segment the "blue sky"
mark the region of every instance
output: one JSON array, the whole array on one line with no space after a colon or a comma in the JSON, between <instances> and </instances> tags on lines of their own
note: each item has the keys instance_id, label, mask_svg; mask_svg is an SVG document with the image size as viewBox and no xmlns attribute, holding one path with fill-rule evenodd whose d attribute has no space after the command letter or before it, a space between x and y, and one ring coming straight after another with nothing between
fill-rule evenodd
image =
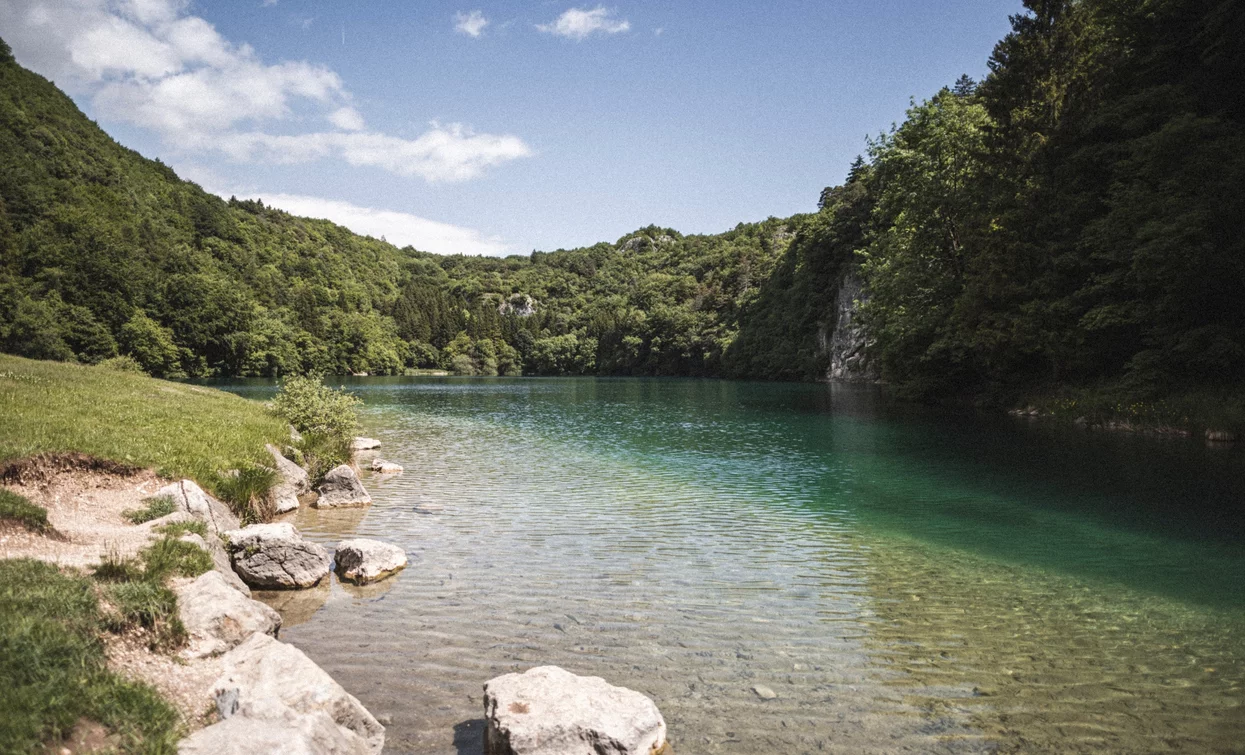
<instances>
[{"instance_id":1,"label":"blue sky","mask_svg":"<svg viewBox=\"0 0 1245 755\"><path fill-rule=\"evenodd\" d=\"M813 210L821 187L839 182L868 137L901 119L911 97L925 98L963 73L982 78L992 46L1009 29L1008 15L1022 11L1018 0L758 2L465 2L260 0L5 0L0 3L0 32L23 64L56 81L116 139L219 194L257 197L300 214L324 216L363 232L437 252L523 253L611 241L649 222L691 233L721 232L738 223Z\"/></svg>"}]
</instances>

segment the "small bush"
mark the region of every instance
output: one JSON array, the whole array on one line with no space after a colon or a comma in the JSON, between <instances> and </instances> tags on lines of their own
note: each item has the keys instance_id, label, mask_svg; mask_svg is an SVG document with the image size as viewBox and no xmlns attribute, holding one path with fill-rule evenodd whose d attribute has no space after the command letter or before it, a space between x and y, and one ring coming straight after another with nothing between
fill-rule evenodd
<instances>
[{"instance_id":1,"label":"small bush","mask_svg":"<svg viewBox=\"0 0 1245 755\"><path fill-rule=\"evenodd\" d=\"M313 485L319 484L327 472L337 466L349 462L352 455L351 448L352 438L328 434L309 432L304 435L300 445L304 466Z\"/></svg>"},{"instance_id":2,"label":"small bush","mask_svg":"<svg viewBox=\"0 0 1245 755\"><path fill-rule=\"evenodd\" d=\"M228 503L245 524L270 521L275 513L272 498L272 490L279 480L277 472L267 467L256 465L245 465L232 474L224 474L219 476L215 486L216 493L223 500Z\"/></svg>"},{"instance_id":3,"label":"small bush","mask_svg":"<svg viewBox=\"0 0 1245 755\"><path fill-rule=\"evenodd\" d=\"M174 499L168 496L151 497L144 500L145 508L123 512L124 517L134 524L141 524L174 513L178 508Z\"/></svg>"},{"instance_id":4,"label":"small bush","mask_svg":"<svg viewBox=\"0 0 1245 755\"><path fill-rule=\"evenodd\" d=\"M95 579L106 582L129 582L143 579L144 573L142 565L135 559L122 557L115 548L110 548L100 563L91 571Z\"/></svg>"},{"instance_id":5,"label":"small bush","mask_svg":"<svg viewBox=\"0 0 1245 755\"><path fill-rule=\"evenodd\" d=\"M192 521L173 522L157 528L157 531L170 537L177 538L186 534L196 534L206 539L208 536L208 531L206 525L203 521L194 520Z\"/></svg>"},{"instance_id":6,"label":"small bush","mask_svg":"<svg viewBox=\"0 0 1245 755\"><path fill-rule=\"evenodd\" d=\"M356 397L340 389L333 389L324 385L318 376L287 378L272 403L273 411L292 425L301 433L319 433L346 437L353 436L358 430L357 408L362 402Z\"/></svg>"},{"instance_id":7,"label":"small bush","mask_svg":"<svg viewBox=\"0 0 1245 755\"><path fill-rule=\"evenodd\" d=\"M105 592L114 612L105 615L105 621L114 632L140 627L150 630L153 635L153 646L173 647L181 644L186 639L186 632L178 616L176 595L170 590L160 585L149 582L128 582L110 585Z\"/></svg>"},{"instance_id":8,"label":"small bush","mask_svg":"<svg viewBox=\"0 0 1245 755\"><path fill-rule=\"evenodd\" d=\"M48 523L46 510L32 503L25 498L6 489L0 488L0 520L13 521L23 526L30 531L43 534L52 530Z\"/></svg>"},{"instance_id":9,"label":"small bush","mask_svg":"<svg viewBox=\"0 0 1245 755\"><path fill-rule=\"evenodd\" d=\"M146 375L147 373L140 362L130 355L123 355L106 359L96 364L99 368L129 373L142 374Z\"/></svg>"}]
</instances>

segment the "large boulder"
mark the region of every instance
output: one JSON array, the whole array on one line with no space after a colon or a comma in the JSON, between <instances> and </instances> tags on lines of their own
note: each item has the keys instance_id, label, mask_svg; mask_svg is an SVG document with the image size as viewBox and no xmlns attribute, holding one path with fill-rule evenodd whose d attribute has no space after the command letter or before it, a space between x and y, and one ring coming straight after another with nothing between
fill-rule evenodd
<instances>
[{"instance_id":1,"label":"large boulder","mask_svg":"<svg viewBox=\"0 0 1245 755\"><path fill-rule=\"evenodd\" d=\"M359 436L354 438L351 443L351 450L356 451L372 450L380 447L381 443L379 440L372 438Z\"/></svg>"},{"instance_id":2,"label":"large boulder","mask_svg":"<svg viewBox=\"0 0 1245 755\"><path fill-rule=\"evenodd\" d=\"M187 479L166 486L156 491L153 497L170 497L180 510L188 512L206 523L210 533L216 534L239 527L241 522L226 505L211 497L194 482Z\"/></svg>"},{"instance_id":3,"label":"large boulder","mask_svg":"<svg viewBox=\"0 0 1245 755\"><path fill-rule=\"evenodd\" d=\"M364 488L352 466L343 464L336 467L328 472L318 490L320 496L312 505L316 508L336 508L366 506L372 503L371 497Z\"/></svg>"},{"instance_id":4,"label":"large boulder","mask_svg":"<svg viewBox=\"0 0 1245 755\"><path fill-rule=\"evenodd\" d=\"M304 539L295 527L286 521L281 523L257 524L224 533L234 570L251 587L275 589L294 589L314 586L330 571L330 556L322 546Z\"/></svg>"},{"instance_id":5,"label":"large boulder","mask_svg":"<svg viewBox=\"0 0 1245 755\"><path fill-rule=\"evenodd\" d=\"M295 510L299 507L299 495L310 492L311 488L309 477L306 471L292 461L288 459L273 444L267 444L266 448L274 460L274 467L278 474L278 481L272 491L272 496L275 507L276 513L280 514Z\"/></svg>"},{"instance_id":6,"label":"large boulder","mask_svg":"<svg viewBox=\"0 0 1245 755\"><path fill-rule=\"evenodd\" d=\"M405 568L408 562L406 555L402 549L394 545L370 539L357 538L340 542L337 546L335 556L337 571L341 579L361 585L381 580Z\"/></svg>"},{"instance_id":7,"label":"large boulder","mask_svg":"<svg viewBox=\"0 0 1245 755\"><path fill-rule=\"evenodd\" d=\"M281 624L281 615L268 606L244 596L228 584L218 571L208 571L191 582L177 588L179 617L189 636L187 648L181 654L188 659L199 658L224 653L257 633L276 636Z\"/></svg>"},{"instance_id":8,"label":"large boulder","mask_svg":"<svg viewBox=\"0 0 1245 755\"><path fill-rule=\"evenodd\" d=\"M298 649L262 634L256 634L220 658L224 673L213 685L213 694L218 700L229 699L233 703L221 713L228 713L230 718L239 717L281 724L290 720L290 711L307 716L326 714L348 742L360 742L364 753L380 754L384 743L384 728L359 702ZM250 752L268 752L262 748L253 748ZM355 751L338 749L320 751L339 752Z\"/></svg>"},{"instance_id":9,"label":"large boulder","mask_svg":"<svg viewBox=\"0 0 1245 755\"><path fill-rule=\"evenodd\" d=\"M555 666L542 666L523 673L505 674L486 683L484 701L487 728L485 752L490 755L668 755L671 751L666 741L666 725L655 704L641 693L611 685L598 677L581 677Z\"/></svg>"},{"instance_id":10,"label":"large boulder","mask_svg":"<svg viewBox=\"0 0 1245 755\"><path fill-rule=\"evenodd\" d=\"M178 755L253 755L260 752L269 755L368 755L370 751L362 739L338 727L326 713L320 712L310 715L288 709L280 718L257 719L240 716L234 716L192 734L178 744Z\"/></svg>"}]
</instances>

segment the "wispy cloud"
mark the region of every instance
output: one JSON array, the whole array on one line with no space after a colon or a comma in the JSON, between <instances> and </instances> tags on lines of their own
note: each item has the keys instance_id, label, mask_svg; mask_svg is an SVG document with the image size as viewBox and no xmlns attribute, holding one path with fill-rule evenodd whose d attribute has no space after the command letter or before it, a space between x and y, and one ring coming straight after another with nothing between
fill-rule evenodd
<instances>
[{"instance_id":1,"label":"wispy cloud","mask_svg":"<svg viewBox=\"0 0 1245 755\"><path fill-rule=\"evenodd\" d=\"M468 13L460 12L456 13L455 18L455 28L457 32L467 35L473 38L479 38L482 34L484 29L489 25L489 21L480 10L473 10Z\"/></svg>"},{"instance_id":2,"label":"wispy cloud","mask_svg":"<svg viewBox=\"0 0 1245 755\"><path fill-rule=\"evenodd\" d=\"M239 198L261 199L266 204L300 216L327 219L358 233L384 239L398 246L410 245L420 250L443 254L456 254L502 256L511 252L510 247L497 237L488 237L476 230L431 220L407 213L359 206L346 202L310 196L287 194L266 194L253 192Z\"/></svg>"},{"instance_id":3,"label":"wispy cloud","mask_svg":"<svg viewBox=\"0 0 1245 755\"><path fill-rule=\"evenodd\" d=\"M229 43L207 20L187 14L188 0L8 0L0 3L0 28L20 61L77 94L88 95L102 117L152 129L175 151L227 154L232 159L289 163L332 158L431 181L461 181L476 177L485 169L532 153L517 136L476 134L462 125L433 126L414 140L367 130L363 117L351 105L351 95L335 71L306 61L264 62L250 45ZM327 119L339 132L299 132L299 125L316 121L311 116Z\"/></svg>"},{"instance_id":4,"label":"wispy cloud","mask_svg":"<svg viewBox=\"0 0 1245 755\"><path fill-rule=\"evenodd\" d=\"M601 6L591 9L570 8L549 24L538 24L537 29L550 34L580 41L594 34L614 34L629 31L631 26L628 20L616 18L613 11Z\"/></svg>"}]
</instances>

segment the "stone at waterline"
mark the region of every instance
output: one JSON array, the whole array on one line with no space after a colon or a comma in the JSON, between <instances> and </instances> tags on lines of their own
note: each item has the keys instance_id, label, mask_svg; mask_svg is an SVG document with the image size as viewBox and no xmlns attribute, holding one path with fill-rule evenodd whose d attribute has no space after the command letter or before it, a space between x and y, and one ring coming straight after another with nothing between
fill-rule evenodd
<instances>
[{"instance_id":1,"label":"stone at waterline","mask_svg":"<svg viewBox=\"0 0 1245 755\"><path fill-rule=\"evenodd\" d=\"M236 712L228 719L243 718L264 721L280 726L291 721L293 714L312 716L325 713L350 743L363 742L362 752L374 754L382 752L384 742L384 728L354 696L350 694L298 649L265 635L256 634L221 657L222 675L213 686L213 698L237 692ZM357 744L349 749L322 749L317 752L358 752Z\"/></svg>"},{"instance_id":2,"label":"stone at waterline","mask_svg":"<svg viewBox=\"0 0 1245 755\"><path fill-rule=\"evenodd\" d=\"M498 677L485 684L484 706L487 723L485 755L673 755L666 739L666 724L655 704L641 693L612 685L598 677L581 677L555 666L544 666Z\"/></svg>"},{"instance_id":3,"label":"stone at waterline","mask_svg":"<svg viewBox=\"0 0 1245 755\"><path fill-rule=\"evenodd\" d=\"M267 444L266 449L274 459L274 465L278 475L278 481L271 492L277 514L296 510L299 506L299 495L310 492L311 488L310 482L307 472L292 461L288 459L273 444Z\"/></svg>"},{"instance_id":4,"label":"stone at waterline","mask_svg":"<svg viewBox=\"0 0 1245 755\"><path fill-rule=\"evenodd\" d=\"M182 657L191 659L224 653L256 633L275 636L281 627L281 617L276 611L264 604L246 597L230 586L218 571L209 571L190 582L175 588L178 598L179 617L188 635L187 647L181 652Z\"/></svg>"},{"instance_id":5,"label":"stone at waterline","mask_svg":"<svg viewBox=\"0 0 1245 755\"><path fill-rule=\"evenodd\" d=\"M251 587L275 589L293 589L310 587L316 584L328 574L330 567L329 553L321 546L304 539L295 527L286 521L281 523L258 524L224 533L235 572Z\"/></svg>"},{"instance_id":6,"label":"stone at waterline","mask_svg":"<svg viewBox=\"0 0 1245 755\"><path fill-rule=\"evenodd\" d=\"M370 470L383 474L395 474L403 472L403 467L395 463L382 459L378 458L371 461Z\"/></svg>"},{"instance_id":7,"label":"stone at waterline","mask_svg":"<svg viewBox=\"0 0 1245 755\"><path fill-rule=\"evenodd\" d=\"M363 486L353 468L343 464L329 471L318 489L319 497L311 506L318 509L366 506L372 503L371 497Z\"/></svg>"},{"instance_id":8,"label":"stone at waterline","mask_svg":"<svg viewBox=\"0 0 1245 755\"><path fill-rule=\"evenodd\" d=\"M381 447L381 442L377 439L360 436L354 438L351 443L351 449L355 451L371 450Z\"/></svg>"},{"instance_id":9,"label":"stone at waterline","mask_svg":"<svg viewBox=\"0 0 1245 755\"><path fill-rule=\"evenodd\" d=\"M186 479L171 484L156 491L152 497L170 497L179 509L188 512L205 523L212 535L239 527L241 522L229 509L226 505L208 495L194 481Z\"/></svg>"},{"instance_id":10,"label":"stone at waterline","mask_svg":"<svg viewBox=\"0 0 1245 755\"><path fill-rule=\"evenodd\" d=\"M338 574L344 580L362 585L381 580L403 569L408 563L406 555L402 549L394 545L370 539L357 538L339 542L335 554L335 560Z\"/></svg>"}]
</instances>

